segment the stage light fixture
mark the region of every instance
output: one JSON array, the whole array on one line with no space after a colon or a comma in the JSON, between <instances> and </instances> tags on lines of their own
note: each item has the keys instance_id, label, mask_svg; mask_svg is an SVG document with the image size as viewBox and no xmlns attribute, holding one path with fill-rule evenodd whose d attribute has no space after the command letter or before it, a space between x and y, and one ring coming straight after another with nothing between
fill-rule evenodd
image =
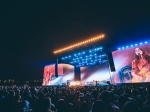
<instances>
[{"instance_id":1,"label":"stage light fixture","mask_svg":"<svg viewBox=\"0 0 150 112\"><path fill-rule=\"evenodd\" d=\"M99 59L102 58L102 61L104 59L106 54L100 54L102 55L95 53L100 51L98 49L102 48L100 47L97 48L94 48L93 49L80 52L70 55L67 56L67 60L65 57L65 60L62 61L66 61L64 62L69 63L76 66L76 65L80 65L78 67L86 66L90 64L89 63L92 65L93 65L99 62ZM94 50L96 49L96 51ZM92 52L89 52L90 51Z\"/></svg>"},{"instance_id":2,"label":"stage light fixture","mask_svg":"<svg viewBox=\"0 0 150 112\"><path fill-rule=\"evenodd\" d=\"M91 43L95 41L96 39L98 41L101 37L105 37L104 33L103 35L102 35L98 37L92 38L88 40L81 42L78 43L65 48L58 50L54 51L54 54L56 54L67 50L78 46L82 45L86 43L90 43L89 42Z\"/></svg>"},{"instance_id":3,"label":"stage light fixture","mask_svg":"<svg viewBox=\"0 0 150 112\"><path fill-rule=\"evenodd\" d=\"M136 46L146 44L150 42L148 41L144 41L146 42L140 42L138 45L137 43L133 45L132 43L130 46L128 46L120 48L117 49L119 50L127 48Z\"/></svg>"}]
</instances>

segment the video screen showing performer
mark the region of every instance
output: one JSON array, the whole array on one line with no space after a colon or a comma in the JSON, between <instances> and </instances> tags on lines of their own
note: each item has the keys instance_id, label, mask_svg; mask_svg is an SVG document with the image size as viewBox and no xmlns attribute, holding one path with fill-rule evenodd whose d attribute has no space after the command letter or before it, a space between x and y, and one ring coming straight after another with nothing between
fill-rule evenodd
<instances>
[{"instance_id":1,"label":"video screen showing performer","mask_svg":"<svg viewBox=\"0 0 150 112\"><path fill-rule=\"evenodd\" d=\"M52 76L55 76L55 65L53 64L54 65L45 66L44 68L43 81L43 85L42 83L43 86L48 85L52 84L51 83Z\"/></svg>"},{"instance_id":2,"label":"video screen showing performer","mask_svg":"<svg viewBox=\"0 0 150 112\"><path fill-rule=\"evenodd\" d=\"M92 86L96 85L96 80L98 85L98 83L100 83L106 85L107 80L108 81L112 81L110 79L109 67L108 62L106 62L104 63L99 64L88 66L82 67L80 68L81 72L81 80L85 85Z\"/></svg>"},{"instance_id":3,"label":"video screen showing performer","mask_svg":"<svg viewBox=\"0 0 150 112\"><path fill-rule=\"evenodd\" d=\"M63 83L67 83L67 80L73 80L74 78L74 66L67 64L58 64L58 77L56 77L55 70L55 64L50 64L52 65L48 65L44 67L43 80L42 86L43 84L43 86L47 86L62 85Z\"/></svg>"},{"instance_id":4,"label":"video screen showing performer","mask_svg":"<svg viewBox=\"0 0 150 112\"><path fill-rule=\"evenodd\" d=\"M147 54L149 53L146 53L143 49L139 48L136 48L135 51L135 58L132 62L132 73L131 71L132 78L132 82L150 82L150 55Z\"/></svg>"},{"instance_id":5,"label":"video screen showing performer","mask_svg":"<svg viewBox=\"0 0 150 112\"><path fill-rule=\"evenodd\" d=\"M111 73L112 75L112 83L135 83L146 82L150 82L150 43L146 43L148 44L140 44L139 46L137 45L133 47L121 49L122 50L113 51L112 53L115 67L116 71Z\"/></svg>"}]
</instances>

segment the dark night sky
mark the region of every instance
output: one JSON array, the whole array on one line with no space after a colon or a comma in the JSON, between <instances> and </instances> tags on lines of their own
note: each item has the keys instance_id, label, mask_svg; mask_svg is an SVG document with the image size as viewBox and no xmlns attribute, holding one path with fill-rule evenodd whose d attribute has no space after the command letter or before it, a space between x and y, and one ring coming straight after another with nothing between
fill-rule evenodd
<instances>
[{"instance_id":1,"label":"dark night sky","mask_svg":"<svg viewBox=\"0 0 150 112\"><path fill-rule=\"evenodd\" d=\"M93 35L101 34L102 33L106 33L111 43L118 45L125 45L126 43L135 42L143 39L150 39L150 2L138 2L138 0L133 0L136 2L129 2L125 1L119 2L119 0L115 2L108 2L105 0L86 0L85 2L73 1L66 1L52 0L45 2L40 2L27 0L21 1L23 0L14 2L14 1L4 3L0 3L0 78L17 78L42 78L43 70L44 66L51 63L55 58L53 51L58 49L75 43L84 40Z\"/></svg>"}]
</instances>

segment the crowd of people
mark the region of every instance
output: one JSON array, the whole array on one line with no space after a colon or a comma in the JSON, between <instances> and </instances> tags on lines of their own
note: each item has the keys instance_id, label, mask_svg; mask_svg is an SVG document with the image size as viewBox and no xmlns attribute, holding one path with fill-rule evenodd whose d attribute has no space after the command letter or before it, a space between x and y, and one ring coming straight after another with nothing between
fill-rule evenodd
<instances>
[{"instance_id":1,"label":"crowd of people","mask_svg":"<svg viewBox=\"0 0 150 112\"><path fill-rule=\"evenodd\" d=\"M150 112L150 87L148 86L115 86L93 87L41 87L13 87L1 86L0 89L0 112Z\"/></svg>"}]
</instances>

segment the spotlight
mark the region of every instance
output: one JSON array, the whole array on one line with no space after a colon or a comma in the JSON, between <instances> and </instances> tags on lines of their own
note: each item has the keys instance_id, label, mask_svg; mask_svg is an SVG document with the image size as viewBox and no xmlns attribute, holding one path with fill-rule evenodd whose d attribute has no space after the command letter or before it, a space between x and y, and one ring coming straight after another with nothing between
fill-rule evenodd
<instances>
[{"instance_id":1,"label":"spotlight","mask_svg":"<svg viewBox=\"0 0 150 112\"><path fill-rule=\"evenodd\" d=\"M147 41L144 43L149 43Z\"/></svg>"}]
</instances>

